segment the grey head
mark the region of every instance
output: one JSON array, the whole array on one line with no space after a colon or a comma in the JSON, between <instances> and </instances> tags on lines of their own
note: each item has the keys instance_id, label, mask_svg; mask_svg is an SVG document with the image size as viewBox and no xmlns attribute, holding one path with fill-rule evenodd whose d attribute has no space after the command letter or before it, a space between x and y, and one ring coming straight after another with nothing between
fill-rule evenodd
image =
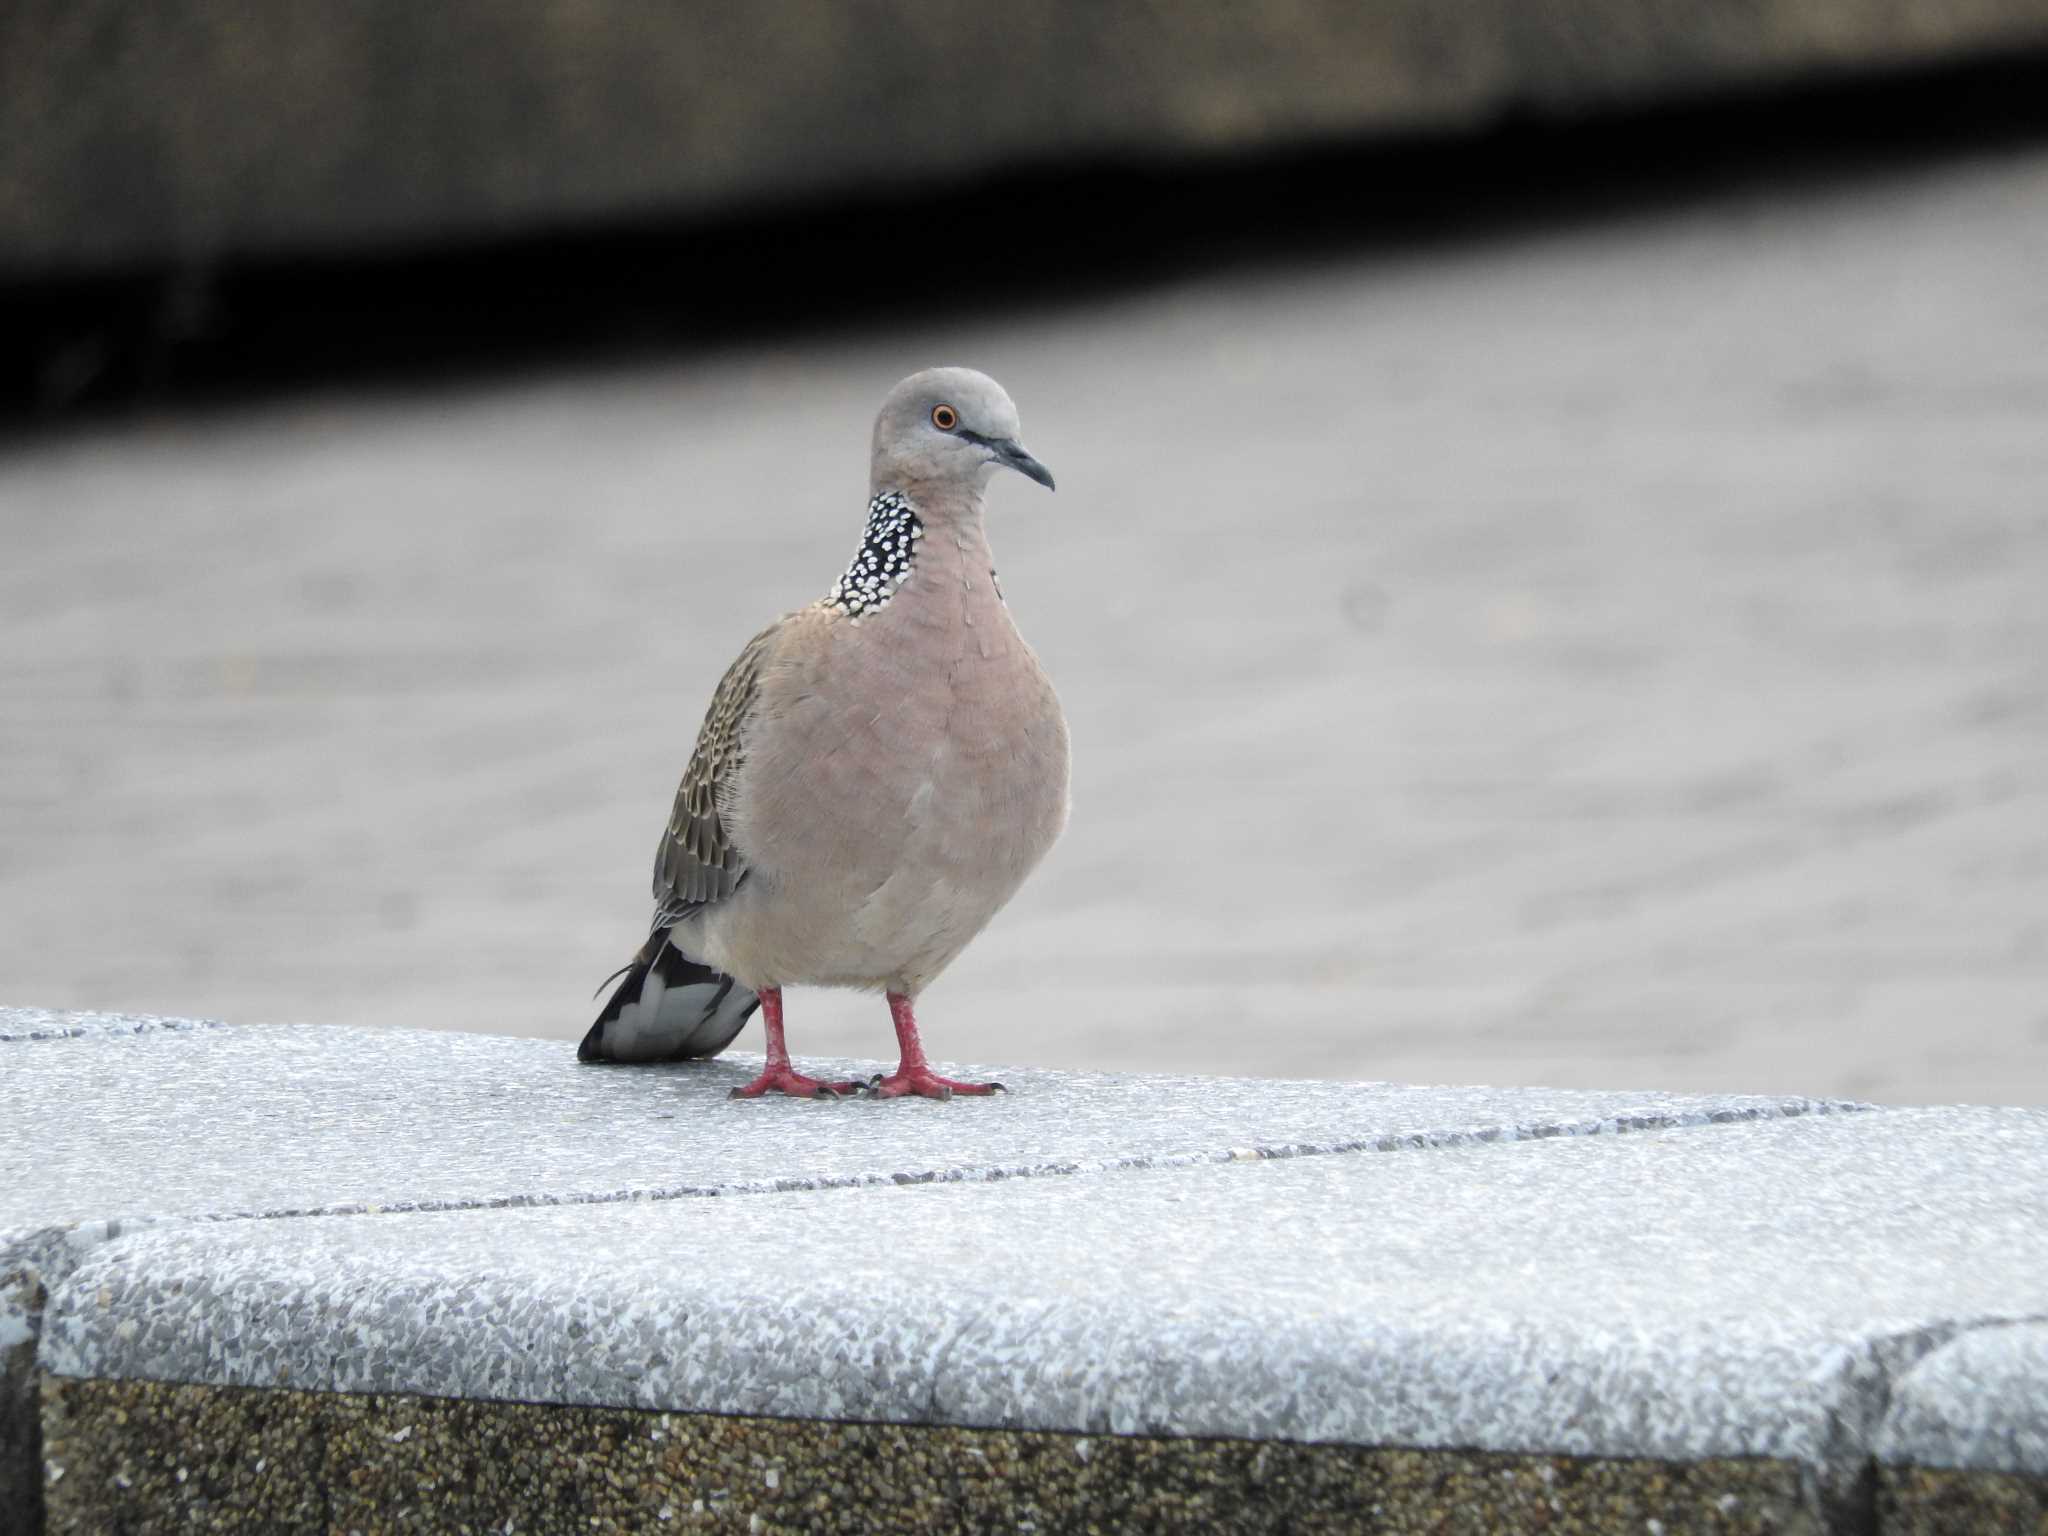
<instances>
[{"instance_id":1,"label":"grey head","mask_svg":"<svg viewBox=\"0 0 2048 1536\"><path fill-rule=\"evenodd\" d=\"M1022 447L1017 409L1001 386L986 375L968 368L944 367L924 370L901 381L891 391L877 416L872 443L872 487L876 492L917 488L969 491L978 495L999 468L1014 469L1050 489L1055 485L1051 472Z\"/></svg>"}]
</instances>

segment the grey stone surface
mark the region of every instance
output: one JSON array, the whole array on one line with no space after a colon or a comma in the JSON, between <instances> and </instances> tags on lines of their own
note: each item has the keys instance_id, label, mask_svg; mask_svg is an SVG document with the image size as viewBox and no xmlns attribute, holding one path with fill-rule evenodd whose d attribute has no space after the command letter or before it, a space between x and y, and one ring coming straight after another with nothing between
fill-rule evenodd
<instances>
[{"instance_id":1,"label":"grey stone surface","mask_svg":"<svg viewBox=\"0 0 2048 1536\"><path fill-rule=\"evenodd\" d=\"M944 1056L1073 1068L1833 1094L1898 1101L2048 1101L2048 498L2048 155L2033 147L1837 184L1755 188L1504 239L1332 253L1064 304L733 346L708 357L419 393L332 394L0 447L1 973L12 1001L576 1037L645 912L648 857L719 669L765 616L820 596L851 554L865 500L866 427L877 391L922 363L966 361L1005 379L1062 488L997 487L991 526L1008 599L1062 691L1076 746L1074 823L1039 874L925 1000L926 1038ZM797 1054L878 1055L891 1037L876 999L792 992L789 1035ZM1260 876L1223 896L1204 827L1257 805ZM677 603L674 571L685 554L720 571ZM1290 540L1257 538L1245 511L1286 507Z\"/></svg>"},{"instance_id":2,"label":"grey stone surface","mask_svg":"<svg viewBox=\"0 0 2048 1536\"><path fill-rule=\"evenodd\" d=\"M0 1006L0 1043L132 1034L161 1030L187 1031L214 1027L219 1021L117 1013Z\"/></svg>"},{"instance_id":3,"label":"grey stone surface","mask_svg":"<svg viewBox=\"0 0 2048 1536\"><path fill-rule=\"evenodd\" d=\"M313 1026L259 1026L60 1041L10 1055L0 1079L0 1117L23 1132L0 1143L0 1236L89 1222L206 1218L763 1191L940 1178L991 1178L1128 1166L1628 1130L1851 1107L1792 1096L1725 1097L1077 1074L968 1065L961 1070L1002 1079L1012 1091L989 1102L900 1106L873 1101L732 1103L725 1095L759 1068L746 1053L669 1067L581 1067L569 1041ZM865 1076L894 1063L827 1060L820 1070Z\"/></svg>"},{"instance_id":4,"label":"grey stone surface","mask_svg":"<svg viewBox=\"0 0 2048 1536\"><path fill-rule=\"evenodd\" d=\"M0 1078L0 1310L0 1432L20 1417L43 1296L94 1245L152 1222L761 1192L938 1179L985 1179L1349 1150L1391 1150L1474 1141L1627 1131L1851 1107L1793 1096L1727 1097L1093 1075L987 1067L1014 1091L976 1104L733 1102L724 1096L759 1067L745 1053L662 1069L579 1067L572 1042L310 1026L208 1027L186 1021L107 1019L13 1011L25 1033L63 1036L8 1050ZM19 1482L33 1462L16 1434L12 1459L0 1434L0 1485ZM884 1069L889 1062L827 1061L846 1076Z\"/></svg>"},{"instance_id":5,"label":"grey stone surface","mask_svg":"<svg viewBox=\"0 0 2048 1536\"><path fill-rule=\"evenodd\" d=\"M2048 1325L1991 1325L1962 1334L1915 1364L1896 1384L1877 1444L1878 1454L1888 1462L1926 1467L2000 1471L2048 1478Z\"/></svg>"},{"instance_id":6,"label":"grey stone surface","mask_svg":"<svg viewBox=\"0 0 2048 1536\"><path fill-rule=\"evenodd\" d=\"M1888 0L1762 0L1709 13L1611 0L1474 0L1449 21L1430 0L1295 0L1216 13L1019 0L948 26L917 0L879 0L852 16L800 2L701 11L603 0L541 10L471 1L430 6L371 0L342 7L290 0L254 8L218 0L164 0L147 7L83 0L0 10L0 270L42 270L281 248L372 246L962 178L1018 164L1199 155L1487 122L1512 107L1567 111L1978 56L2048 41L2048 7L2036 0L1953 0L1938 8L1902 8Z\"/></svg>"},{"instance_id":7,"label":"grey stone surface","mask_svg":"<svg viewBox=\"0 0 2048 1536\"><path fill-rule=\"evenodd\" d=\"M1823 1505L1849 1497L1866 1469L1889 1391L1912 1362L1961 1330L2048 1316L2048 1111L1928 1109L1665 1132L994 1183L856 1189L758 1198L193 1226L137 1232L97 1248L53 1294L42 1350L53 1374L494 1398L784 1416L1661 1458L1760 1456L1806 1465Z\"/></svg>"}]
</instances>

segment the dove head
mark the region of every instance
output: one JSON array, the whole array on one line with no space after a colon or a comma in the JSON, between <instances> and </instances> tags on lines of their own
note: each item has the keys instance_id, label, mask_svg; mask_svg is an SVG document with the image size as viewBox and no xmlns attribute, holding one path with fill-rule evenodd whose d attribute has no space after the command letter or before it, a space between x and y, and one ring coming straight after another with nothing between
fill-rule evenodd
<instances>
[{"instance_id":1,"label":"dove head","mask_svg":"<svg viewBox=\"0 0 2048 1536\"><path fill-rule=\"evenodd\" d=\"M872 447L872 489L877 493L893 490L910 494L923 505L933 496L943 500L963 495L978 504L982 490L999 469L1013 469L1051 489L1053 474L1022 447L1017 409L1001 386L984 374L964 367L926 369L896 384L885 401L875 423Z\"/></svg>"}]
</instances>

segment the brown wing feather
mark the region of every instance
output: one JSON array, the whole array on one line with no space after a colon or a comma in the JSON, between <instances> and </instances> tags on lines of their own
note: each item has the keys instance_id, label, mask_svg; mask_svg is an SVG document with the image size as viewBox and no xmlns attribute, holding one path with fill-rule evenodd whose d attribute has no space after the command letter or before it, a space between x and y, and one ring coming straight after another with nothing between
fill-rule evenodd
<instances>
[{"instance_id":1,"label":"brown wing feather","mask_svg":"<svg viewBox=\"0 0 2048 1536\"><path fill-rule=\"evenodd\" d=\"M721 680L703 722L696 745L682 777L666 829L656 852L653 887L657 909L655 927L666 927L691 910L730 896L746 872L745 856L733 844L721 819L718 804L721 787L730 784L743 759L742 729L757 699L760 673L775 627L769 628L748 644Z\"/></svg>"}]
</instances>

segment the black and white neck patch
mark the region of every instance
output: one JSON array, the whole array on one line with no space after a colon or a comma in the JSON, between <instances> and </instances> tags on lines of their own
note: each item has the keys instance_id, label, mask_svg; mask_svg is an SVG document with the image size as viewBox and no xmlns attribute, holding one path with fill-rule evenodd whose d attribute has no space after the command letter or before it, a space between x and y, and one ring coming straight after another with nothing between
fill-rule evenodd
<instances>
[{"instance_id":1,"label":"black and white neck patch","mask_svg":"<svg viewBox=\"0 0 2048 1536\"><path fill-rule=\"evenodd\" d=\"M870 502L863 542L847 569L826 595L824 603L857 621L880 610L912 573L918 545L925 531L908 498L891 490L875 496Z\"/></svg>"}]
</instances>

